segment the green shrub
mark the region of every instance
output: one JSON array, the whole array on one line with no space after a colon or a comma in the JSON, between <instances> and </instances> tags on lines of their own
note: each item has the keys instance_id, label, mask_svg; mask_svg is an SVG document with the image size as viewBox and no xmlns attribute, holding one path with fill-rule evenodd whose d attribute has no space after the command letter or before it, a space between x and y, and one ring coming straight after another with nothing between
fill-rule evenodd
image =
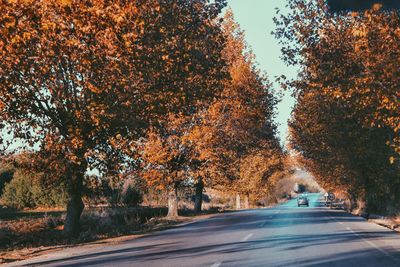
<instances>
[{"instance_id":1,"label":"green shrub","mask_svg":"<svg viewBox=\"0 0 400 267\"><path fill-rule=\"evenodd\" d=\"M14 171L15 171L13 167L5 164L0 164L0 196L1 196L4 189L5 184L10 182L13 177Z\"/></svg>"},{"instance_id":2,"label":"green shrub","mask_svg":"<svg viewBox=\"0 0 400 267\"><path fill-rule=\"evenodd\" d=\"M137 206L143 202L143 196L146 191L145 185L143 180L138 177L128 178L123 180L117 181L110 179L102 179L102 193L105 197L110 205L115 207L122 206Z\"/></svg>"},{"instance_id":3,"label":"green shrub","mask_svg":"<svg viewBox=\"0 0 400 267\"><path fill-rule=\"evenodd\" d=\"M40 190L33 185L33 180L31 175L22 174L19 170L14 174L14 178L8 183L5 186L2 197L2 201L5 205L16 208L20 209L25 208L32 208L36 206L35 201L34 193Z\"/></svg>"},{"instance_id":4,"label":"green shrub","mask_svg":"<svg viewBox=\"0 0 400 267\"><path fill-rule=\"evenodd\" d=\"M4 191L1 200L7 206L19 209L27 208L65 206L67 198L64 185L45 186L41 180L40 174L26 172L26 171L17 170L14 175L13 179L5 185Z\"/></svg>"},{"instance_id":5,"label":"green shrub","mask_svg":"<svg viewBox=\"0 0 400 267\"><path fill-rule=\"evenodd\" d=\"M37 186L33 187L33 189L38 188L41 190L39 191L34 193L36 206L41 207L62 207L66 206L67 200L67 193L63 184L60 184L56 186L43 186L45 185Z\"/></svg>"},{"instance_id":6,"label":"green shrub","mask_svg":"<svg viewBox=\"0 0 400 267\"><path fill-rule=\"evenodd\" d=\"M123 204L127 206L136 206L143 202L143 196L142 192L139 189L134 187L133 185L129 185L125 191L123 192L122 199Z\"/></svg>"}]
</instances>

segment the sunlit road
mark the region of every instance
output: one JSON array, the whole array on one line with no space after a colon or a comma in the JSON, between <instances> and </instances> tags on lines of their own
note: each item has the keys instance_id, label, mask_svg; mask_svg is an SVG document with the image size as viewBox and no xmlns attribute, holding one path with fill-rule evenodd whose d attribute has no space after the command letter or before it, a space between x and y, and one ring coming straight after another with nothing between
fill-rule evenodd
<instances>
[{"instance_id":1,"label":"sunlit road","mask_svg":"<svg viewBox=\"0 0 400 267\"><path fill-rule=\"evenodd\" d=\"M364 266L400 266L400 235L383 227L367 222L363 219L348 214L342 211L332 210L320 206L318 201L319 195L313 193L310 197L310 207L298 207L295 199L274 208L235 212L216 216L212 218L199 221L177 228L161 232L145 237L134 240L99 248L86 250L82 248L76 248L34 259L29 262L17 262L16 266L35 264L39 266L212 266Z\"/></svg>"}]
</instances>

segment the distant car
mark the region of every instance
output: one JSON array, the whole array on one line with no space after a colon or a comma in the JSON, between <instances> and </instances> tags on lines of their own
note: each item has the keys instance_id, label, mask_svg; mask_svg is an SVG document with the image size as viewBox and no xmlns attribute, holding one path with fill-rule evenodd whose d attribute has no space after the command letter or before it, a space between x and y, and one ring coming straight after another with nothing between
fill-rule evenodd
<instances>
[{"instance_id":1,"label":"distant car","mask_svg":"<svg viewBox=\"0 0 400 267\"><path fill-rule=\"evenodd\" d=\"M301 207L299 206L304 205L308 207L309 206L309 202L307 197L305 196L301 196L297 198L298 207Z\"/></svg>"}]
</instances>

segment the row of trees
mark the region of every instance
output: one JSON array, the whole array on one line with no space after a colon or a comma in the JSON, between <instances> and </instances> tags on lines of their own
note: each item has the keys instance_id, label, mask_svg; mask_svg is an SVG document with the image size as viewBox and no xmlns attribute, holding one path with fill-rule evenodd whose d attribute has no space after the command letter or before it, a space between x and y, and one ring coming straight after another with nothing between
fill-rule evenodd
<instances>
[{"instance_id":1,"label":"row of trees","mask_svg":"<svg viewBox=\"0 0 400 267\"><path fill-rule=\"evenodd\" d=\"M274 110L277 101L266 78L256 69L253 56L246 46L243 35L229 11L223 20L220 14L226 3L222 0L206 1L202 0L84 1L4 1L0 2L0 124L3 137L7 135L15 137L2 139L3 150L9 154L15 140L20 142L17 147L35 151L28 166L39 172L51 173L47 178L66 183L68 199L66 222L64 228L65 234L76 235L79 231L79 220L84 206L82 200L84 175L89 170L94 170L102 176L140 176L146 179L149 186L169 192L169 216L177 215L177 191L182 184L195 184L198 192L197 210L201 208L201 193L205 184L247 194L263 194L282 170L282 151L276 136L276 127L273 122Z\"/></svg>"},{"instance_id":2,"label":"row of trees","mask_svg":"<svg viewBox=\"0 0 400 267\"><path fill-rule=\"evenodd\" d=\"M376 5L370 10L360 13L330 13L324 1L320 0L307 1L303 0L290 0L289 7L293 10L289 14L276 19L277 27L275 34L284 46L283 55L286 62L300 67L299 77L286 83L293 89L297 101L290 124L292 147L298 151L300 157L307 167L317 178L325 189L339 189L346 192L352 200L358 199L365 202L369 211L380 212L392 212L399 208L400 172L400 89L399 71L400 39L400 17L398 11L381 10L380 6Z\"/></svg>"}]
</instances>

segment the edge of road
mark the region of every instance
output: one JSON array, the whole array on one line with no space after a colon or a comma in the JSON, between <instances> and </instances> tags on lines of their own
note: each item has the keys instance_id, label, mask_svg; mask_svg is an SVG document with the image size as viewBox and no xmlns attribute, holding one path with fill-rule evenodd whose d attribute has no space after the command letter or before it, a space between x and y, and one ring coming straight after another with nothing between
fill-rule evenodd
<instances>
[{"instance_id":1,"label":"edge of road","mask_svg":"<svg viewBox=\"0 0 400 267\"><path fill-rule=\"evenodd\" d=\"M395 218L383 216L372 214L368 214L360 213L362 214L355 213L349 212L351 211L345 211L347 212L355 216L356 216L360 217L364 219L368 222L376 224L387 228L400 234L400 218Z\"/></svg>"},{"instance_id":2,"label":"edge of road","mask_svg":"<svg viewBox=\"0 0 400 267\"><path fill-rule=\"evenodd\" d=\"M340 209L335 208L329 210L340 210L349 214L353 216L358 217L363 219L369 223L372 223L386 228L400 234L400 217L394 218L375 214L371 214L357 211L358 212L353 212L347 209Z\"/></svg>"}]
</instances>

